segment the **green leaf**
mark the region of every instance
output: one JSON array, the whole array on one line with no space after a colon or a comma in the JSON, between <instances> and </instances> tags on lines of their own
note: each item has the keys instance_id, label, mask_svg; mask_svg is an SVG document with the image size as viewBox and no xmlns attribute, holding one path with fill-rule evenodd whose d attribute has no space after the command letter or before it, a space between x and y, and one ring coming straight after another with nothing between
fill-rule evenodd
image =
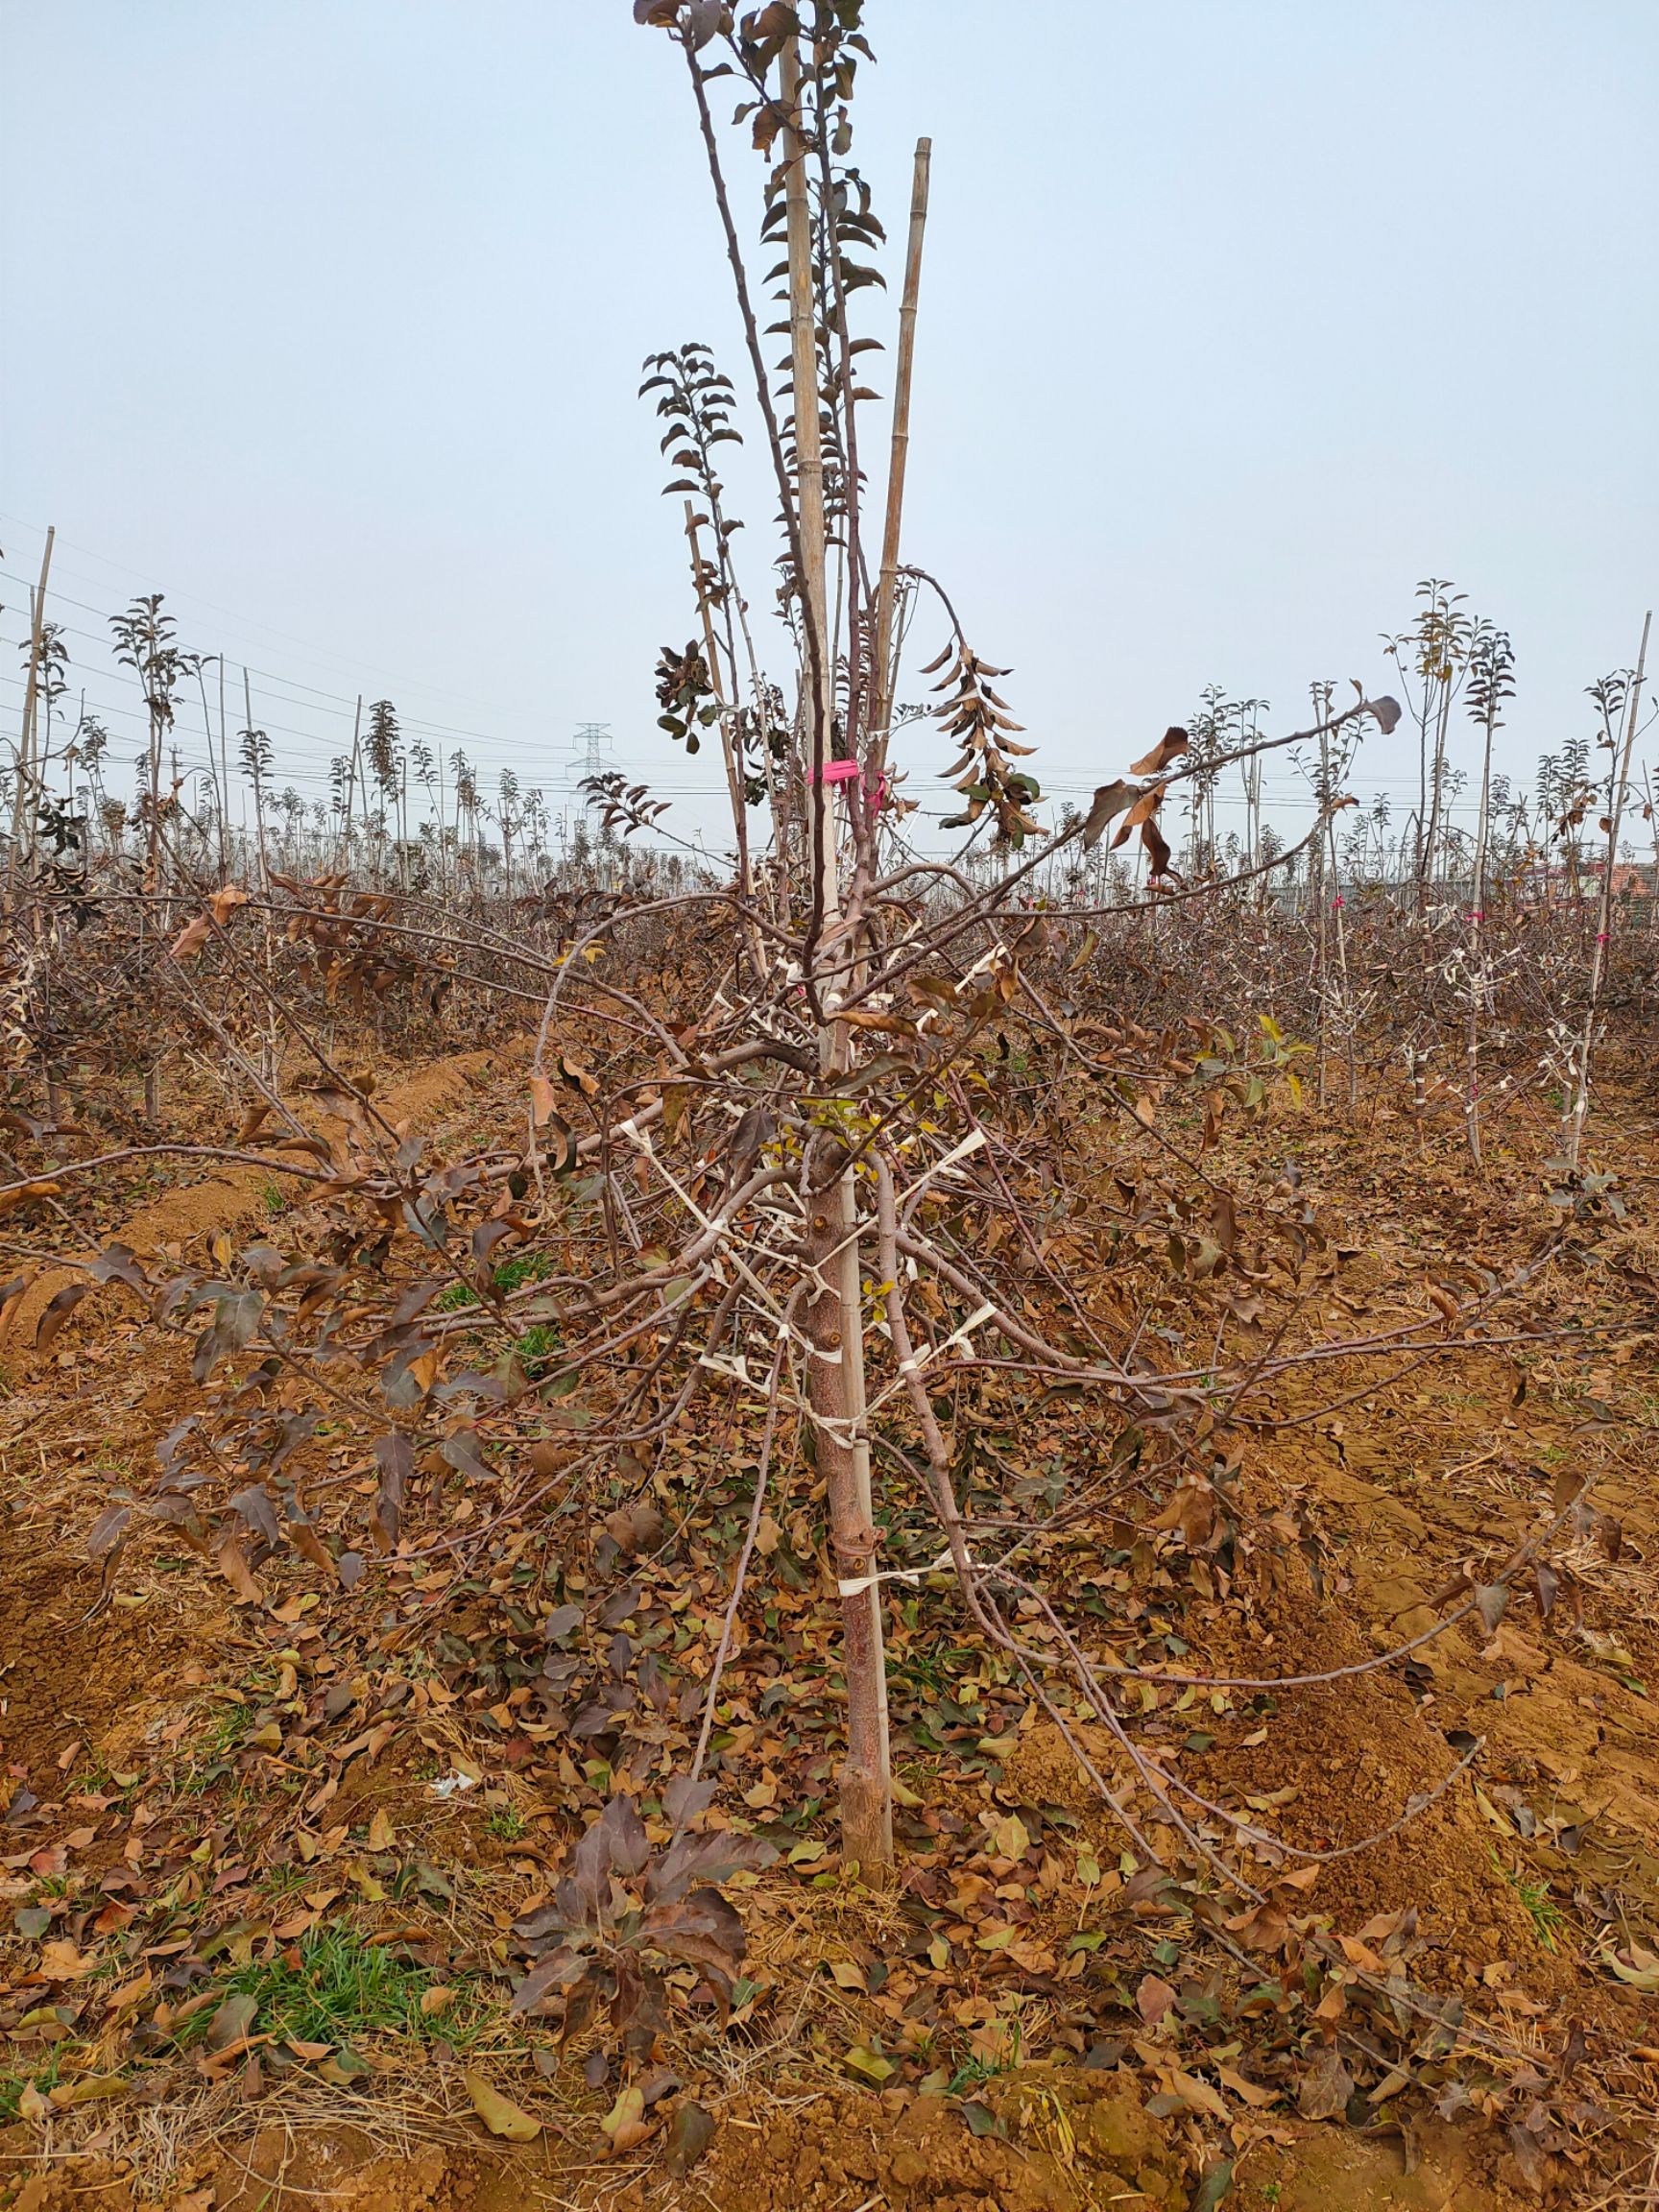
<instances>
[{"instance_id":1,"label":"green leaf","mask_svg":"<svg viewBox=\"0 0 1659 2212\"><path fill-rule=\"evenodd\" d=\"M373 2073L370 2063L348 2046L343 2045L319 2062L315 2071L325 2080L335 2087L348 2087Z\"/></svg>"},{"instance_id":2,"label":"green leaf","mask_svg":"<svg viewBox=\"0 0 1659 2212\"><path fill-rule=\"evenodd\" d=\"M1205 2174L1191 2200L1190 2212L1214 2212L1233 2188L1234 2167L1231 2161L1223 2159L1216 2162Z\"/></svg>"},{"instance_id":3,"label":"green leaf","mask_svg":"<svg viewBox=\"0 0 1659 2212\"><path fill-rule=\"evenodd\" d=\"M1024 1857L1030 1846L1030 1836L1023 1823L1017 1815L1009 1815L998 1822L992 1832L991 1840L994 1849L998 1857L1018 1862Z\"/></svg>"},{"instance_id":4,"label":"green leaf","mask_svg":"<svg viewBox=\"0 0 1659 2212\"><path fill-rule=\"evenodd\" d=\"M844 2062L849 2069L876 2086L882 2086L896 2072L895 2064L871 2046L861 2044L854 2047L847 2055Z\"/></svg>"},{"instance_id":5,"label":"green leaf","mask_svg":"<svg viewBox=\"0 0 1659 2212\"><path fill-rule=\"evenodd\" d=\"M478 2072L469 2069L464 2072L463 2080L475 2112L492 2134L509 2141L530 2142L541 2133L541 2124L501 2094Z\"/></svg>"},{"instance_id":6,"label":"green leaf","mask_svg":"<svg viewBox=\"0 0 1659 2212\"><path fill-rule=\"evenodd\" d=\"M256 1998L249 1993L228 1995L216 2010L206 2032L204 2046L207 2051L215 2053L223 2051L244 2040L252 2031L258 2008Z\"/></svg>"},{"instance_id":7,"label":"green leaf","mask_svg":"<svg viewBox=\"0 0 1659 2212\"><path fill-rule=\"evenodd\" d=\"M128 2094L132 2084L120 2075L83 2076L72 2081L60 2083L48 2093L51 2104L60 2108L94 2101L122 2097Z\"/></svg>"},{"instance_id":8,"label":"green leaf","mask_svg":"<svg viewBox=\"0 0 1659 2212\"><path fill-rule=\"evenodd\" d=\"M692 2100L678 2105L669 2128L665 2162L673 2174L683 2176L700 2160L716 2130L716 2121L702 2105Z\"/></svg>"}]
</instances>

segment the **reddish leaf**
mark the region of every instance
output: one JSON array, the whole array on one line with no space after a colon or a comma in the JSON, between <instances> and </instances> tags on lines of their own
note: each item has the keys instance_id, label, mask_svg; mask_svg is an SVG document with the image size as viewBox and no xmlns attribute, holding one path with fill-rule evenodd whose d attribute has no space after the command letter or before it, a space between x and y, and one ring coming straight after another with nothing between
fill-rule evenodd
<instances>
[{"instance_id":1,"label":"reddish leaf","mask_svg":"<svg viewBox=\"0 0 1659 2212\"><path fill-rule=\"evenodd\" d=\"M1137 2008L1147 2026L1156 2027L1166 2016L1175 2002L1175 1991L1169 1984L1157 1975L1148 1973L1139 1984L1136 1993Z\"/></svg>"},{"instance_id":2,"label":"reddish leaf","mask_svg":"<svg viewBox=\"0 0 1659 2212\"><path fill-rule=\"evenodd\" d=\"M56 1293L44 1309L37 1323L35 1339L35 1348L39 1351L47 1349L76 1308L94 1286L89 1283L78 1283L66 1286Z\"/></svg>"}]
</instances>

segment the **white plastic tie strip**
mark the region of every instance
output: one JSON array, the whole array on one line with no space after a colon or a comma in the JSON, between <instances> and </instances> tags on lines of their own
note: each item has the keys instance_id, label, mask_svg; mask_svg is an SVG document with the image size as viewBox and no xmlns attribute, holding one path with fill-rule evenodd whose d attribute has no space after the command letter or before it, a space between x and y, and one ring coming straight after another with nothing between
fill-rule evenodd
<instances>
[{"instance_id":1,"label":"white plastic tie strip","mask_svg":"<svg viewBox=\"0 0 1659 2212\"><path fill-rule=\"evenodd\" d=\"M899 1581L917 1586L926 1576L938 1573L954 1571L954 1559L949 1546L929 1564L922 1568L887 1570L864 1577L839 1579L836 1586L841 1597L851 1597L871 1589L883 1582ZM971 1568L975 1564L969 1555L967 1563Z\"/></svg>"},{"instance_id":2,"label":"white plastic tie strip","mask_svg":"<svg viewBox=\"0 0 1659 2212\"><path fill-rule=\"evenodd\" d=\"M898 1203L903 1204L936 1176L952 1170L959 1164L988 1142L984 1130L976 1128L965 1139L910 1183L901 1194Z\"/></svg>"},{"instance_id":3,"label":"white plastic tie strip","mask_svg":"<svg viewBox=\"0 0 1659 2212\"><path fill-rule=\"evenodd\" d=\"M995 1316L998 1310L994 1303L983 1304L955 1330L950 1336L907 1360L900 1362L899 1376L872 1401L867 1410L873 1412L905 1386L907 1381L935 1363L959 1344L967 1342L972 1350L971 1334Z\"/></svg>"}]
</instances>

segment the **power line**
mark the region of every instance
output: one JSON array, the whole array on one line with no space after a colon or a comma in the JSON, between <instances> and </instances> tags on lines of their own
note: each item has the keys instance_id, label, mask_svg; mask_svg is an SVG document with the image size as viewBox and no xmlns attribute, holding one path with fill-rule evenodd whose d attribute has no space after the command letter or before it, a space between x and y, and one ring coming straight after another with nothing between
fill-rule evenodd
<instances>
[{"instance_id":1,"label":"power line","mask_svg":"<svg viewBox=\"0 0 1659 2212\"><path fill-rule=\"evenodd\" d=\"M326 726L308 729L255 717L269 733L291 740L295 757L283 770L283 781L332 791L330 769L349 742L340 724L360 706L362 694L341 694L228 654L204 655L205 660L246 666L249 678L291 710L319 717ZM574 780L613 768L649 778L651 769L616 759L609 723L583 723L576 729L572 758L551 762L534 784L569 800ZM413 739L459 739L509 757L503 767L521 757L531 740L494 731L452 725L399 711L399 726ZM316 648L289 634L186 591L173 595L175 601L192 601L232 623L294 645L302 658L336 661L384 677L386 673L327 648ZM99 714L148 725L148 711L104 690L115 680L108 670L77 670L73 688L88 692ZM1304 809L1313 803L1305 779L1293 775L1262 777L1262 798L1282 809ZM1415 795L1419 781L1411 775L1354 772L1350 788L1376 798ZM396 688L463 701L472 711L541 721L529 709L498 709L441 686L391 679ZM951 786L942 773L917 767L906 778L912 793L953 805ZM711 781L653 781L652 790L664 797L719 802L724 794ZM1095 784L1063 774L1045 783L1044 797L1053 801L1085 797ZM89 613L108 627L112 618L109 609L61 591L55 580L48 600ZM60 538L90 562L142 579L145 572ZM1225 818L1248 805L1243 794L1218 787L1213 804ZM114 640L104 633L62 622L64 635L108 648ZM1473 800L1442 799L1442 813L1473 815L1478 809ZM214 773L212 729L207 730L208 762L192 762L190 773ZM32 579L0 564L0 574L32 590ZM54 575L68 574L98 589L97 580L59 566ZM14 516L4 517L43 538L39 527ZM0 674L0 681L24 690L24 680Z\"/></svg>"},{"instance_id":2,"label":"power line","mask_svg":"<svg viewBox=\"0 0 1659 2212\"><path fill-rule=\"evenodd\" d=\"M430 692L436 696L463 700L469 707L485 705L490 712L502 712L532 719L530 709L497 708L445 686L421 682L409 683L352 656L331 648L316 646L254 618L225 608L187 589L171 594L177 600L192 600L228 620L297 647L302 657L340 662L352 669L360 668L404 685L406 689ZM56 541L94 562L154 586L154 574L74 543L59 533ZM9 514L0 517L44 541L44 526ZM96 579L83 577L79 580L96 585ZM97 613L104 611L89 606L86 610Z\"/></svg>"},{"instance_id":3,"label":"power line","mask_svg":"<svg viewBox=\"0 0 1659 2212\"><path fill-rule=\"evenodd\" d=\"M204 659L232 661L263 684L276 685L331 702L347 711L355 709L359 695L333 693L279 673L252 665L239 655L208 654ZM399 711L400 726L421 733L456 737L485 744L517 745L527 740L504 736L497 733L448 725ZM49 601L77 608L108 621L112 618L106 610L53 589L49 592ZM64 635L109 647L112 638L66 622L57 625ZM29 579L0 564L0 574L31 589ZM531 718L528 709L504 710L521 713L527 719ZM414 689L431 688L417 685Z\"/></svg>"}]
</instances>

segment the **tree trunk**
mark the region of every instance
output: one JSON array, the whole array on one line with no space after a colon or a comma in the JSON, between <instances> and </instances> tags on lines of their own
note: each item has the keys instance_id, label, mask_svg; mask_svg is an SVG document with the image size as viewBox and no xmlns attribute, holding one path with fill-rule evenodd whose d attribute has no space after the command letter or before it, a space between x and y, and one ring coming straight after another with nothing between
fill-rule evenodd
<instances>
[{"instance_id":1,"label":"tree trunk","mask_svg":"<svg viewBox=\"0 0 1659 2212\"><path fill-rule=\"evenodd\" d=\"M805 1314L809 1353L808 1396L817 1467L826 1482L833 1557L843 1607L843 1663L848 1698L847 1756L838 1777L842 1853L873 1887L883 1887L893 1866L892 1804L884 1652L876 1529L872 1510L868 1441L863 1434L864 1391L861 1300L858 1289L858 1247L853 1232L851 1177L839 1172L829 1189L815 1195L802 1252L809 1279L825 1286L810 1292Z\"/></svg>"}]
</instances>

